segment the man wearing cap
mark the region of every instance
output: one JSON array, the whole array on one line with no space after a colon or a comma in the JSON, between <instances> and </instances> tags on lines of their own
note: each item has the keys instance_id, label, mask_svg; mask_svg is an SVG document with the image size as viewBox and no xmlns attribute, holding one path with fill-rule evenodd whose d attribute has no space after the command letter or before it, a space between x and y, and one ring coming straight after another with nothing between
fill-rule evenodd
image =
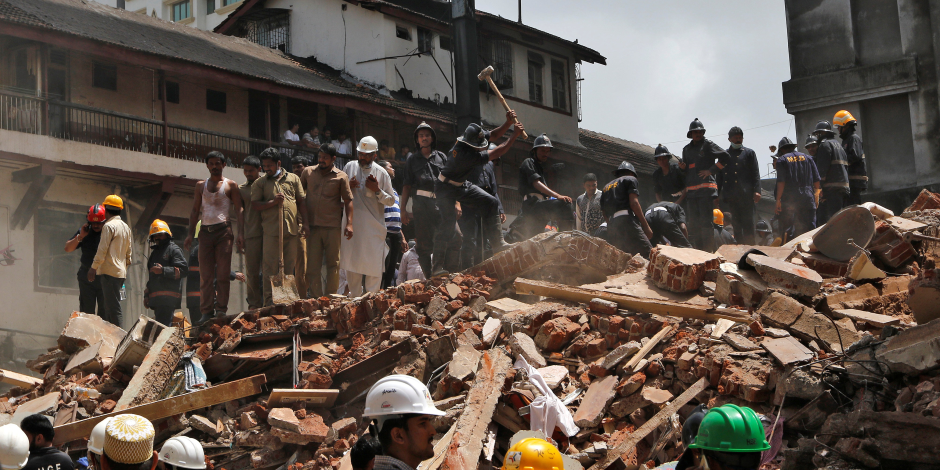
<instances>
[{"instance_id":1,"label":"man wearing cap","mask_svg":"<svg viewBox=\"0 0 940 470\"><path fill-rule=\"evenodd\" d=\"M713 210L717 207L718 188L714 175L724 168L730 158L726 151L710 140L705 138L705 127L697 118L691 122L687 136L692 141L683 148L680 168L685 170L685 200L689 225L690 241L695 248L709 252L714 252L716 248L712 223Z\"/></svg>"},{"instance_id":2,"label":"man wearing cap","mask_svg":"<svg viewBox=\"0 0 940 470\"><path fill-rule=\"evenodd\" d=\"M846 201L850 192L849 181L846 167L848 163L846 154L843 148L834 138L834 134L831 125L828 121L818 121L814 133L819 141L818 148L814 157L821 183L822 191L817 211L817 223L822 224L826 222L846 205Z\"/></svg>"},{"instance_id":3,"label":"man wearing cap","mask_svg":"<svg viewBox=\"0 0 940 470\"><path fill-rule=\"evenodd\" d=\"M141 470L145 468L152 470L156 467L158 461L153 448L153 442L155 435L154 427L150 421L138 415L130 414L122 414L113 417L106 427L102 470Z\"/></svg>"},{"instance_id":4,"label":"man wearing cap","mask_svg":"<svg viewBox=\"0 0 940 470\"><path fill-rule=\"evenodd\" d=\"M688 248L692 248L688 240L688 232L685 213L681 206L675 203L666 201L662 201L654 204L648 207L644 215L653 233L649 240L653 246L667 243L673 246Z\"/></svg>"},{"instance_id":5,"label":"man wearing cap","mask_svg":"<svg viewBox=\"0 0 940 470\"><path fill-rule=\"evenodd\" d=\"M721 171L721 185L719 192L722 207L733 215L735 221L734 226L734 234L737 241L742 244L753 245L755 240L755 225L756 205L761 196L759 165L755 151L743 146L743 130L737 125L729 129L728 138L730 146L727 150L729 157L728 162Z\"/></svg>"},{"instance_id":6,"label":"man wearing cap","mask_svg":"<svg viewBox=\"0 0 940 470\"><path fill-rule=\"evenodd\" d=\"M559 232L573 230L575 222L571 206L572 202L571 197L560 194L548 187L543 166L549 158L553 147L552 143L546 133L535 138L530 154L530 158L525 159L520 166L519 171L518 189L523 198L520 216L525 222L523 230L523 237L527 239L541 232L549 221L555 221Z\"/></svg>"},{"instance_id":7,"label":"man wearing cap","mask_svg":"<svg viewBox=\"0 0 940 470\"><path fill-rule=\"evenodd\" d=\"M121 304L124 294L124 285L127 269L131 262L132 253L131 232L127 224L121 220L120 213L123 208L123 201L118 195L109 195L103 203L106 213L107 219L102 229L97 251L93 261L88 271L87 279L90 284L95 281L96 276L100 275L104 306L102 318L119 327L123 327L122 322L123 317Z\"/></svg>"},{"instance_id":8,"label":"man wearing cap","mask_svg":"<svg viewBox=\"0 0 940 470\"><path fill-rule=\"evenodd\" d=\"M497 139L503 136L515 119L515 112L507 111L505 122L492 132L484 131L480 124L471 123L457 141L452 151L452 158L447 160L435 184L436 203L441 215L442 222L435 238L432 265L432 277L447 273L445 260L448 247L456 235L456 222L458 218L456 203L459 202L463 208L472 209L482 216L484 237L495 254L510 247L503 239L498 211L498 203L496 198L468 180L473 170L489 161L496 160L506 153L515 140L523 133L523 126L517 123L511 137L490 151L488 139Z\"/></svg>"},{"instance_id":9,"label":"man wearing cap","mask_svg":"<svg viewBox=\"0 0 940 470\"><path fill-rule=\"evenodd\" d=\"M862 203L861 194L867 190L868 178L864 151L861 138L857 132L858 122L848 110L840 110L834 115L833 124L837 126L842 143L842 147L846 155L847 166L846 170L849 180L850 192L847 201L847 205L857 205Z\"/></svg>"},{"instance_id":10,"label":"man wearing cap","mask_svg":"<svg viewBox=\"0 0 940 470\"><path fill-rule=\"evenodd\" d=\"M391 184L391 179L386 170L374 162L379 145L373 137L367 136L361 139L356 149L358 160L347 163L343 171L348 175L352 195L354 213L353 228L356 237L341 240L340 266L346 273L350 296L357 297L367 292L375 292L379 290L385 265L385 258L389 251L386 241L385 207L391 207L395 202L395 194Z\"/></svg>"},{"instance_id":11,"label":"man wearing cap","mask_svg":"<svg viewBox=\"0 0 940 470\"><path fill-rule=\"evenodd\" d=\"M762 219L756 223L756 230L757 234L756 245L763 246L771 246L774 242L774 237L769 223L765 220Z\"/></svg>"},{"instance_id":12,"label":"man wearing cap","mask_svg":"<svg viewBox=\"0 0 940 470\"><path fill-rule=\"evenodd\" d=\"M491 253L479 234L482 228L480 215L471 205L458 218L458 224L462 238L462 243L460 251L460 264L458 269L466 269L476 265L489 257ZM505 222L506 216L498 194L497 180L496 179L494 161L490 161L482 166L475 168L466 179L497 199L499 219L501 224ZM489 148L495 148L495 145L491 143ZM446 269L451 270L449 266L444 265Z\"/></svg>"},{"instance_id":13,"label":"man wearing cap","mask_svg":"<svg viewBox=\"0 0 940 470\"><path fill-rule=\"evenodd\" d=\"M70 456L53 446L54 429L49 417L38 414L33 414L23 418L20 427L29 439L29 459L23 469L28 470L73 470L74 466Z\"/></svg>"},{"instance_id":14,"label":"man wearing cap","mask_svg":"<svg viewBox=\"0 0 940 470\"><path fill-rule=\"evenodd\" d=\"M608 230L607 239L616 247L629 254L639 254L644 258L648 259L652 247L649 240L653 233L645 218L644 213L639 202L639 192L635 169L631 163L624 160L614 172L616 179L605 186L601 198L601 204L605 219L608 223Z\"/></svg>"},{"instance_id":15,"label":"man wearing cap","mask_svg":"<svg viewBox=\"0 0 940 470\"><path fill-rule=\"evenodd\" d=\"M665 145L659 144L656 149L654 155L658 168L653 172L654 186L654 191L656 196L657 202L667 201L682 205L685 198L683 190L685 187L685 176L678 163L673 160L674 156Z\"/></svg>"},{"instance_id":16,"label":"man wearing cap","mask_svg":"<svg viewBox=\"0 0 940 470\"><path fill-rule=\"evenodd\" d=\"M433 440L436 432L431 421L434 416L445 416L444 412L436 409L427 387L418 379L405 375L390 375L378 381L367 393L363 418L376 422L375 430L382 449L382 455L376 455L373 470L415 470L421 462L434 456Z\"/></svg>"},{"instance_id":17,"label":"man wearing cap","mask_svg":"<svg viewBox=\"0 0 940 470\"><path fill-rule=\"evenodd\" d=\"M775 212L780 219L780 228L784 241L812 230L816 227L816 195L820 189L820 177L813 157L796 151L796 145L787 137L783 137L779 144L777 163L777 184Z\"/></svg>"}]
</instances>

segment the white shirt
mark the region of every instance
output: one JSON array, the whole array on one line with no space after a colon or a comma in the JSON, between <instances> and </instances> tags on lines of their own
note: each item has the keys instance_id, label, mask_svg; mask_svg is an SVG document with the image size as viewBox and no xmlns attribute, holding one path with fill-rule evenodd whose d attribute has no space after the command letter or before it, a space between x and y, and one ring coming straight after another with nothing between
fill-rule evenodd
<instances>
[{"instance_id":1,"label":"white shirt","mask_svg":"<svg viewBox=\"0 0 940 470\"><path fill-rule=\"evenodd\" d=\"M284 142L298 142L300 139L298 135L294 133L289 129L284 132L283 137ZM281 149L282 153L289 156L293 155L293 151L288 149Z\"/></svg>"},{"instance_id":2,"label":"white shirt","mask_svg":"<svg viewBox=\"0 0 940 470\"><path fill-rule=\"evenodd\" d=\"M332 142L338 154L347 155L352 155L352 144L349 138L341 142L337 140L333 140Z\"/></svg>"},{"instance_id":3,"label":"white shirt","mask_svg":"<svg viewBox=\"0 0 940 470\"><path fill-rule=\"evenodd\" d=\"M394 193L388 173L381 167L373 163L368 169L363 169L356 160L345 164L344 171L352 182L355 178L359 183L359 187L352 189L353 197L353 205L355 216L353 222L354 236L348 241L344 236L341 240L341 249L340 266L348 272L380 277L384 270L384 262L388 249L385 240L387 231L384 210L386 206L392 206L395 201ZM378 181L379 191L375 193L366 187L366 179L372 174Z\"/></svg>"},{"instance_id":4,"label":"white shirt","mask_svg":"<svg viewBox=\"0 0 940 470\"><path fill-rule=\"evenodd\" d=\"M420 265L417 253L414 248L410 248L402 257L399 268L397 279L397 284L401 284L410 280L425 280L426 278Z\"/></svg>"}]
</instances>

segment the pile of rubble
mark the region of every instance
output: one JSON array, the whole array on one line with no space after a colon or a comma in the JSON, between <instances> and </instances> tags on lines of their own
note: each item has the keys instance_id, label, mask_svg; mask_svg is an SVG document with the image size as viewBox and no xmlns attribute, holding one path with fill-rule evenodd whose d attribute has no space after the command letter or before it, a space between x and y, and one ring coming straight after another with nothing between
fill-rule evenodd
<instances>
[{"instance_id":1,"label":"pile of rubble","mask_svg":"<svg viewBox=\"0 0 940 470\"><path fill-rule=\"evenodd\" d=\"M68 321L55 349L28 364L42 379L2 370L1 380L18 385L0 398L0 424L38 412L56 421L56 442L79 457L93 424L111 413L136 412L156 422L159 441L184 433L201 441L212 469L351 469L347 451L367 428L361 417L366 391L380 378L397 372L428 382L436 406L447 413L432 422L439 433L435 455L421 469L499 467L514 434L542 430L568 458L565 470L651 467L675 459L683 450L681 422L698 406L733 403L752 407L763 416L772 449L765 453L765 468L926 468L940 459L940 319L936 301L940 284L934 267L940 246L940 196L927 192L899 218L877 206L850 209L839 224L852 227L850 238L829 224L782 247L723 246L716 254L666 246L655 247L648 261L621 252L601 240L574 232L542 234L499 254L465 273L406 284L359 298L324 297L240 313L191 330L164 326L144 317L127 333L92 316L75 312Z\"/></svg>"}]
</instances>

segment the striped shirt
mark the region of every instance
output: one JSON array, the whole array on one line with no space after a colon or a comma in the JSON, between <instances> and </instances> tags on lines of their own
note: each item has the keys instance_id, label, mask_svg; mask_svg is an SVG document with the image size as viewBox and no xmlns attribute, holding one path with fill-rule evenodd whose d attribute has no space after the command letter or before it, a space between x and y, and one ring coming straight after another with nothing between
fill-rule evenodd
<instances>
[{"instance_id":1,"label":"striped shirt","mask_svg":"<svg viewBox=\"0 0 940 470\"><path fill-rule=\"evenodd\" d=\"M393 206L386 206L384 209L385 223L387 228L387 232L392 233L401 233L401 219L399 194L393 188L393 192L395 200Z\"/></svg>"}]
</instances>

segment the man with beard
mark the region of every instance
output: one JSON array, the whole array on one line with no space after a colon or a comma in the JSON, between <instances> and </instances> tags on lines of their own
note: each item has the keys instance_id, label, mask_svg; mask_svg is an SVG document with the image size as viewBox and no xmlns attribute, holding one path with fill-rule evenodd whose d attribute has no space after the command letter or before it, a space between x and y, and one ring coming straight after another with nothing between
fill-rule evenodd
<instances>
[{"instance_id":1,"label":"man with beard","mask_svg":"<svg viewBox=\"0 0 940 470\"><path fill-rule=\"evenodd\" d=\"M237 249L242 250L244 245L243 231L244 227L241 195L237 183L222 176L226 158L218 151L213 151L206 154L205 163L211 175L208 179L197 182L194 193L194 202L189 221L189 234L184 242L184 249L189 250L192 244L197 222L201 220L199 262L201 273L200 282L201 322L211 319L213 315L224 316L228 308L233 239ZM233 236L233 229L229 218L233 205L236 216L237 236Z\"/></svg>"},{"instance_id":2,"label":"man with beard","mask_svg":"<svg viewBox=\"0 0 940 470\"><path fill-rule=\"evenodd\" d=\"M29 459L23 469L30 470L74 470L74 465L68 455L53 446L54 431L52 423L48 417L38 414L33 414L23 418L20 427L29 440Z\"/></svg>"},{"instance_id":3,"label":"man with beard","mask_svg":"<svg viewBox=\"0 0 940 470\"><path fill-rule=\"evenodd\" d=\"M157 321L170 327L175 310L181 307L181 295L182 279L188 275L188 266L183 252L172 240L172 234L168 224L160 219L155 219L151 225L149 233L151 252L147 262L149 277L144 293L144 307L154 310L154 316Z\"/></svg>"},{"instance_id":4,"label":"man with beard","mask_svg":"<svg viewBox=\"0 0 940 470\"><path fill-rule=\"evenodd\" d=\"M96 278L94 282L88 282L87 273L93 262L101 236L101 232L107 216L104 206L100 204L90 207L87 216L87 221L65 245L65 252L71 252L81 247L80 268L78 274L80 312L94 314L97 305L97 315L102 316L104 307L103 294L100 278Z\"/></svg>"},{"instance_id":5,"label":"man with beard","mask_svg":"<svg viewBox=\"0 0 940 470\"><path fill-rule=\"evenodd\" d=\"M355 238L341 240L340 267L346 270L350 296L357 297L367 292L379 291L385 263L385 258L389 250L385 242L387 230L385 222L385 207L390 207L396 202L390 176L380 165L374 164L378 144L372 136L366 136L361 140L356 148L358 160L347 163L343 171L348 175L350 188L353 194L353 205L355 216L353 226Z\"/></svg>"},{"instance_id":6,"label":"man with beard","mask_svg":"<svg viewBox=\"0 0 940 470\"><path fill-rule=\"evenodd\" d=\"M421 462L434 456L433 440L436 432L432 422L433 417L446 415L441 411L436 409L426 386L418 379L405 375L391 375L378 381L367 393L363 418L376 421L377 436L382 448L382 455L376 455L373 470L415 470Z\"/></svg>"}]
</instances>

